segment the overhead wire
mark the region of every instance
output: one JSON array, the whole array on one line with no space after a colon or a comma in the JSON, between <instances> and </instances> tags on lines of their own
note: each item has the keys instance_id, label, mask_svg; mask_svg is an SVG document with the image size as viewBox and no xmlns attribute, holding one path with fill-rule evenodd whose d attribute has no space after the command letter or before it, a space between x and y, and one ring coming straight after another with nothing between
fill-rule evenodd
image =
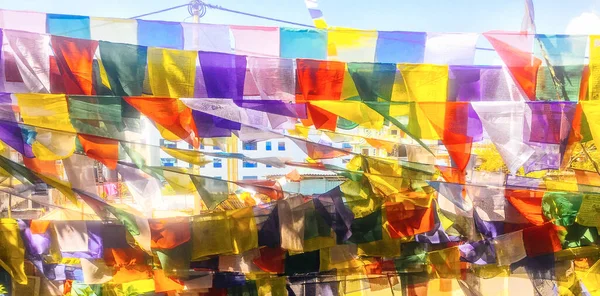
<instances>
[{"instance_id":1,"label":"overhead wire","mask_svg":"<svg viewBox=\"0 0 600 296\"><path fill-rule=\"evenodd\" d=\"M160 13L176 9L189 6L189 2L185 4L179 5L167 8L160 10L155 11L139 15L128 18L130 19L137 19L143 17Z\"/></svg>"},{"instance_id":2,"label":"overhead wire","mask_svg":"<svg viewBox=\"0 0 600 296\"><path fill-rule=\"evenodd\" d=\"M202 5L204 5L208 8L219 10L232 13L248 16L267 20L283 23L293 25L310 28L316 28L312 25L310 25L299 23L293 22L275 18L268 17L241 11L227 8L217 5L209 4L205 3Z\"/></svg>"}]
</instances>

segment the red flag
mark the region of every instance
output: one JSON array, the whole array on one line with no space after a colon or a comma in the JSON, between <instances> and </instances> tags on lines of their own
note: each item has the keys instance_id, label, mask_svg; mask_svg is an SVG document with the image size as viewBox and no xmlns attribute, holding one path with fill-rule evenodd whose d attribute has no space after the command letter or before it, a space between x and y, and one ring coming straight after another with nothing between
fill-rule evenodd
<instances>
[{"instance_id":1,"label":"red flag","mask_svg":"<svg viewBox=\"0 0 600 296\"><path fill-rule=\"evenodd\" d=\"M282 273L284 272L284 262L286 251L280 248L274 248L264 247L259 250L260 256L253 259L253 263L265 272Z\"/></svg>"},{"instance_id":2,"label":"red flag","mask_svg":"<svg viewBox=\"0 0 600 296\"><path fill-rule=\"evenodd\" d=\"M310 105L310 101L317 100L329 100L336 101L340 100L343 84L345 71L345 63L336 61L322 61L302 59L297 59L297 87L296 102L301 103L307 103L308 118L302 121L304 125L309 126L314 124L317 129L325 129L335 131L337 120L336 115L321 108Z\"/></svg>"},{"instance_id":3,"label":"red flag","mask_svg":"<svg viewBox=\"0 0 600 296\"><path fill-rule=\"evenodd\" d=\"M523 240L527 256L533 257L535 256L553 253L562 250L561 242L557 234L555 225L549 222L540 226L536 226L523 229Z\"/></svg>"},{"instance_id":4,"label":"red flag","mask_svg":"<svg viewBox=\"0 0 600 296\"><path fill-rule=\"evenodd\" d=\"M244 188L253 190L258 193L263 194L267 196L272 200L278 200L283 198L283 191L280 184L276 181L272 180L245 180L241 182L236 182L237 185Z\"/></svg>"},{"instance_id":5,"label":"red flag","mask_svg":"<svg viewBox=\"0 0 600 296\"><path fill-rule=\"evenodd\" d=\"M536 95L537 73L542 61L533 55L534 35L526 32L515 33L513 32L489 32L482 34L487 38L508 68L517 85L521 88L528 98L533 101L536 100Z\"/></svg>"}]
</instances>

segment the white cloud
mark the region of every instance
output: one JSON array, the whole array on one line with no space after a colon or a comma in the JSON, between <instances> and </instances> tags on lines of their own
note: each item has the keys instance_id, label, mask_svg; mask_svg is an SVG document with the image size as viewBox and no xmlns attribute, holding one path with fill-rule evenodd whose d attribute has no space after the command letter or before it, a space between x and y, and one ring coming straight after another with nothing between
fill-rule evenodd
<instances>
[{"instance_id":1,"label":"white cloud","mask_svg":"<svg viewBox=\"0 0 600 296\"><path fill-rule=\"evenodd\" d=\"M572 19L567 26L565 33L571 35L600 35L600 16L593 13L585 12L579 16Z\"/></svg>"}]
</instances>

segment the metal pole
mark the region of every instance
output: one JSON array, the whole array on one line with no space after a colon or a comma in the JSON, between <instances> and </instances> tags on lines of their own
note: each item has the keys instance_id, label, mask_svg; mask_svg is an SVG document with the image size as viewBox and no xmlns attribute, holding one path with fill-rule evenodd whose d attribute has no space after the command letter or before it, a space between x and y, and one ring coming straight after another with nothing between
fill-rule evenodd
<instances>
[{"instance_id":1,"label":"metal pole","mask_svg":"<svg viewBox=\"0 0 600 296\"><path fill-rule=\"evenodd\" d=\"M8 218L11 219L12 217L12 194L9 193L8 204ZM13 184L13 178L11 177L9 177L9 185L12 190Z\"/></svg>"},{"instance_id":2,"label":"metal pole","mask_svg":"<svg viewBox=\"0 0 600 296\"><path fill-rule=\"evenodd\" d=\"M192 8L193 23L200 24L200 12L199 14L200 2L192 0L190 4ZM193 214L198 216L202 210L201 196L197 195L194 195ZM193 32L193 43L196 49L200 49L199 38L199 28L195 28L192 32ZM199 174L200 169L198 169Z\"/></svg>"},{"instance_id":3,"label":"metal pole","mask_svg":"<svg viewBox=\"0 0 600 296\"><path fill-rule=\"evenodd\" d=\"M200 23L199 10L199 5L196 1L192 6L193 18L193 22L196 23Z\"/></svg>"}]
</instances>

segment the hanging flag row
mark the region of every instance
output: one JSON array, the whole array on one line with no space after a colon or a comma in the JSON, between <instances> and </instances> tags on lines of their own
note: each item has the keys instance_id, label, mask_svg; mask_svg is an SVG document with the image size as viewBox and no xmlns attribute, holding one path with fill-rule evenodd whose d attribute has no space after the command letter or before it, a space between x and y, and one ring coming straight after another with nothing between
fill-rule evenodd
<instances>
[{"instance_id":1,"label":"hanging flag row","mask_svg":"<svg viewBox=\"0 0 600 296\"><path fill-rule=\"evenodd\" d=\"M146 219L121 206L110 205L96 196L77 189L72 190L103 219L113 217L122 224L109 224L93 221L1 220L4 253L0 254L2 265L17 283L26 284L25 262L32 264L47 280L67 283L64 289L71 288L128 292L201 290L262 289L293 287L297 276L318 281L333 276L335 289L343 289L348 276L370 282L379 277L391 278L395 282L400 275L399 290L413 291L421 286L414 279L436 292L435 280L450 283L471 276L465 288L485 291L498 285L487 285L479 271L493 267L510 269L511 278L528 275L519 285L527 295L535 290L533 285L538 279L568 289L577 288L553 278L569 275L559 267L575 258L594 256L598 251L597 222L593 210L599 195L504 187L470 185L432 181L407 186L405 178L381 175L401 172L397 165L359 156L351 162L362 171L362 176L326 193L309 197L297 196L258 206L206 213L191 217ZM577 266L576 284L595 289L593 267ZM0 164L16 169L20 166L1 157ZM367 285L356 290L377 290L377 286ZM553 277L549 278L530 273L533 269ZM515 283L505 283L499 287L511 289ZM26 175L27 169L21 169L13 175ZM204 278L200 287L194 284L199 278ZM458 286L451 289L458 291L464 289ZM359 199L372 201L367 205Z\"/></svg>"},{"instance_id":2,"label":"hanging flag row","mask_svg":"<svg viewBox=\"0 0 600 296\"><path fill-rule=\"evenodd\" d=\"M430 34L422 32L388 32L364 31L349 29L305 29L219 25L107 18L100 18L84 16L39 13L34 12L0 10L0 28L48 34L60 36L178 49L212 51L250 55L291 58L335 59L344 61L430 63L473 64L475 49L479 34Z\"/></svg>"},{"instance_id":3,"label":"hanging flag row","mask_svg":"<svg viewBox=\"0 0 600 296\"><path fill-rule=\"evenodd\" d=\"M512 100L574 101L597 98L599 92L596 83L598 74L595 68L599 54L592 36L590 65L585 65L584 55L587 37L557 36L540 36L496 33L486 35L498 49L507 66L479 66L419 64L365 63L249 56L215 52L179 50L91 40L9 30L3 31L3 62L5 74L2 83L5 92L31 92L44 93L137 95L152 94L157 96L227 98L238 99L244 96L259 96L264 99L291 99L316 87L310 80L311 75L328 82L330 91L322 94L334 100L351 98L357 96L364 100L379 98L389 101L499 101ZM534 39L541 44L540 49L533 53L515 47L524 42L534 48ZM227 84L215 91L215 87L221 79L227 79ZM376 92L366 94L364 88L377 86ZM219 71L225 62L232 71ZM425 76L432 80L426 84L420 83ZM69 72L79 72L77 76L69 77ZM574 54L575 49L582 54Z\"/></svg>"}]
</instances>

